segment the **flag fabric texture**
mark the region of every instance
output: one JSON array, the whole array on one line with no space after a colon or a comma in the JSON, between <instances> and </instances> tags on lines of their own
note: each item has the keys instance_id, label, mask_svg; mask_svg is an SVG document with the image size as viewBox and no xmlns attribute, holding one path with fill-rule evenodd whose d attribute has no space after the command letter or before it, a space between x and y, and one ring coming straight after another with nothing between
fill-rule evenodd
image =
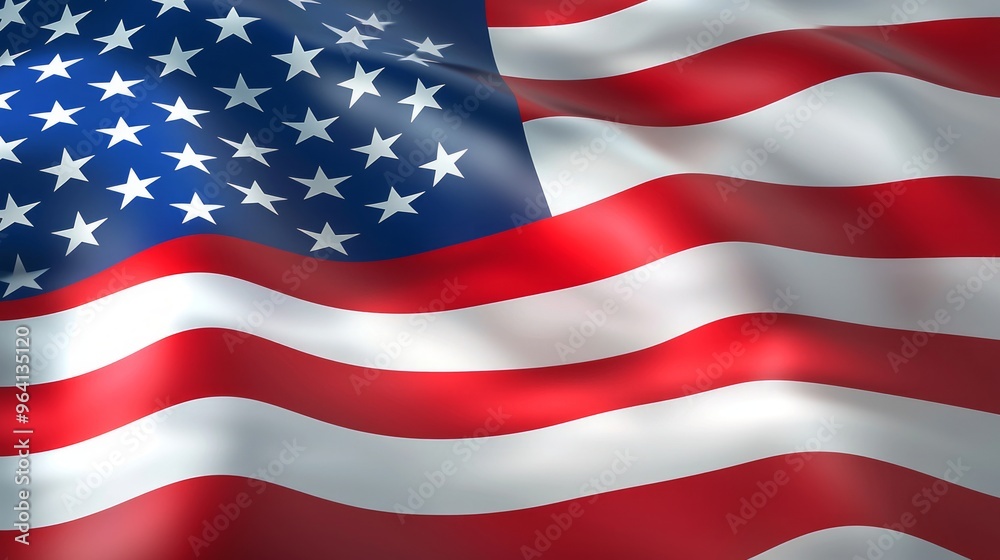
<instances>
[{"instance_id":1,"label":"flag fabric texture","mask_svg":"<svg viewBox=\"0 0 1000 560\"><path fill-rule=\"evenodd\" d=\"M996 559L1000 517L1000 193L1000 4L995 0L484 0L0 0L0 411L6 427L0 451L1 551L9 558L40 560L315 559L395 560L608 559Z\"/></svg>"}]
</instances>

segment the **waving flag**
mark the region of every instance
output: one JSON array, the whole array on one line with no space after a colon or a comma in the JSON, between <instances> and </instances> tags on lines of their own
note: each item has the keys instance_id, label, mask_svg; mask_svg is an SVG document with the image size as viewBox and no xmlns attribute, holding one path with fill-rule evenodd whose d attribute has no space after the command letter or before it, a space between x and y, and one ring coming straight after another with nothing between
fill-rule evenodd
<instances>
[{"instance_id":1,"label":"waving flag","mask_svg":"<svg viewBox=\"0 0 1000 560\"><path fill-rule=\"evenodd\" d=\"M339 559L996 559L1000 495L1000 228L1000 157L999 3L992 0L649 0L486 0L485 4L428 0L0 0L0 362L5 437L0 452L3 554L32 560Z\"/></svg>"}]
</instances>

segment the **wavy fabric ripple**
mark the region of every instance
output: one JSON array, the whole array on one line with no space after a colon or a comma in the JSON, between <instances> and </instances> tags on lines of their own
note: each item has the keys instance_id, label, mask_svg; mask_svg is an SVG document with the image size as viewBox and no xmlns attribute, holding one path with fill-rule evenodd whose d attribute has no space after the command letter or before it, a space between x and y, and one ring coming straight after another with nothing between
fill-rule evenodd
<instances>
[{"instance_id":1,"label":"wavy fabric ripple","mask_svg":"<svg viewBox=\"0 0 1000 560\"><path fill-rule=\"evenodd\" d=\"M505 232L405 258L375 262L310 262L313 273L289 279L304 257L227 236L201 235L164 242L68 288L0 304L0 340L27 325L39 345L31 398L39 418L31 471L46 489L32 500L32 525L42 560L177 560L181 558L313 558L322 549L346 560L666 559L677 560L992 559L1000 547L1000 375L1000 235L995 216L1000 200L1000 80L997 71L1000 4L994 0L901 3L897 0L616 0L604 2L484 0L493 56L520 113L520 125L542 191ZM196 541L243 499L217 540L200 550ZM19 457L0 449L0 471L14 471ZM17 487L3 479L0 503L15 502ZM2 378L0 401L16 397L13 380ZM12 363L15 350L0 345L0 362ZM7 528L17 519L9 508L0 517Z\"/></svg>"}]
</instances>

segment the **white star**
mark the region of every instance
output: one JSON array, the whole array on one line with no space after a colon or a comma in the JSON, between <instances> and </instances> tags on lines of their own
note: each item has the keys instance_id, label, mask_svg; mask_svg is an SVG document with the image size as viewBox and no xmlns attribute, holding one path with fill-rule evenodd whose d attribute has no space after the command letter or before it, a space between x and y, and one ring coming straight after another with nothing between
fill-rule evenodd
<instances>
[{"instance_id":1,"label":"white star","mask_svg":"<svg viewBox=\"0 0 1000 560\"><path fill-rule=\"evenodd\" d=\"M326 129L328 127L340 117L337 117L321 120L316 119L311 109L307 107L307 113L303 122L299 123L290 122L282 123L300 131L299 137L296 143L297 145L308 139L315 137L331 142L333 141Z\"/></svg>"},{"instance_id":2,"label":"white star","mask_svg":"<svg viewBox=\"0 0 1000 560\"><path fill-rule=\"evenodd\" d=\"M424 108L442 109L433 96L444 86L442 85L434 86L427 89L419 78L416 84L416 90L414 94L400 101L399 104L408 104L413 106L411 118L412 123Z\"/></svg>"},{"instance_id":3,"label":"white star","mask_svg":"<svg viewBox=\"0 0 1000 560\"><path fill-rule=\"evenodd\" d=\"M18 53L11 55L9 50L5 50L0 56L0 67L9 66L15 66L14 61L21 56L30 51L28 50Z\"/></svg>"},{"instance_id":4,"label":"white star","mask_svg":"<svg viewBox=\"0 0 1000 560\"><path fill-rule=\"evenodd\" d=\"M202 114L206 114L210 111L193 109L188 108L180 96L173 106L160 103L152 103L156 106L168 111L170 113L167 117L165 122L169 122L179 120L184 120L191 123L200 128L202 127L195 117Z\"/></svg>"},{"instance_id":5,"label":"white star","mask_svg":"<svg viewBox=\"0 0 1000 560\"><path fill-rule=\"evenodd\" d=\"M200 155L194 152L189 144L186 143L182 153L173 152L161 152L165 155L179 160L175 170L179 170L188 167L193 167L201 170L206 173L210 173L203 163L205 161L216 159L212 156Z\"/></svg>"},{"instance_id":6,"label":"white star","mask_svg":"<svg viewBox=\"0 0 1000 560\"><path fill-rule=\"evenodd\" d=\"M186 5L186 0L152 0L162 5L160 10L156 17L158 18L166 12L173 8L177 8L186 11L190 12L189 8Z\"/></svg>"},{"instance_id":7,"label":"white star","mask_svg":"<svg viewBox=\"0 0 1000 560\"><path fill-rule=\"evenodd\" d=\"M80 35L76 25L87 15L91 12L90 10L74 15L67 4L60 20L40 27L43 29L53 30L53 35L45 42L47 44L64 35Z\"/></svg>"},{"instance_id":8,"label":"white star","mask_svg":"<svg viewBox=\"0 0 1000 560\"><path fill-rule=\"evenodd\" d=\"M71 180L76 179L85 182L89 182L82 171L82 167L95 156L89 156L76 160L73 159L65 148L63 150L61 161L58 165L41 170L42 172L58 176L55 188L56 191L66 183Z\"/></svg>"},{"instance_id":9,"label":"white star","mask_svg":"<svg viewBox=\"0 0 1000 560\"><path fill-rule=\"evenodd\" d=\"M0 161L6 160L18 163L22 163L13 152L14 149L27 139L24 138L7 142L0 135Z\"/></svg>"},{"instance_id":10,"label":"white star","mask_svg":"<svg viewBox=\"0 0 1000 560\"><path fill-rule=\"evenodd\" d=\"M54 232L53 234L69 239L68 247L66 253L67 256L73 252L76 248L82 244L86 244L100 246L93 234L94 231L104 223L106 219L101 219L91 223L86 223L79 212L77 212L73 227L68 229Z\"/></svg>"},{"instance_id":11,"label":"white star","mask_svg":"<svg viewBox=\"0 0 1000 560\"><path fill-rule=\"evenodd\" d=\"M83 107L68 109L63 109L57 100L53 105L53 109L49 112L30 114L29 116L42 119L46 121L42 129L44 131L59 123L75 125L77 124L70 116L83 109Z\"/></svg>"},{"instance_id":12,"label":"white star","mask_svg":"<svg viewBox=\"0 0 1000 560\"><path fill-rule=\"evenodd\" d=\"M315 68L312 61L323 49L304 50L297 36L294 36L292 50L290 53L273 55L272 56L290 65L289 71L286 80L288 81L301 72L305 72L314 76L321 77Z\"/></svg>"},{"instance_id":13,"label":"white star","mask_svg":"<svg viewBox=\"0 0 1000 560\"><path fill-rule=\"evenodd\" d=\"M464 179L464 177L455 163L469 150L465 149L452 154L448 154L439 142L437 153L437 159L426 164L420 166L420 168L434 170L435 174L433 186L435 186L447 175L453 175Z\"/></svg>"},{"instance_id":14,"label":"white star","mask_svg":"<svg viewBox=\"0 0 1000 560\"><path fill-rule=\"evenodd\" d=\"M233 157L236 158L248 158L253 159L269 167L268 163L264 157L265 154L277 151L276 149L259 147L255 145L249 134L247 134L241 143L234 142L220 137L219 139L237 150Z\"/></svg>"},{"instance_id":15,"label":"white star","mask_svg":"<svg viewBox=\"0 0 1000 560\"><path fill-rule=\"evenodd\" d=\"M361 34L356 26L347 31L344 31L330 25L324 23L323 25L340 36L340 38L336 44L352 44L363 49L367 50L368 48L365 41L370 40L378 40L378 38Z\"/></svg>"},{"instance_id":16,"label":"white star","mask_svg":"<svg viewBox=\"0 0 1000 560\"><path fill-rule=\"evenodd\" d=\"M337 198L344 199L344 197L336 187L345 181L351 178L351 176L328 178L321 166L317 171L314 179L294 178L290 178L310 188L304 199L308 199L321 194L326 194Z\"/></svg>"},{"instance_id":17,"label":"white star","mask_svg":"<svg viewBox=\"0 0 1000 560\"><path fill-rule=\"evenodd\" d=\"M38 277L48 271L48 268L30 272L26 271L23 265L19 255L16 255L14 269L11 274L0 277L0 281L9 284L3 296L4 298L21 288L29 288L41 290L41 288L36 281Z\"/></svg>"},{"instance_id":18,"label":"white star","mask_svg":"<svg viewBox=\"0 0 1000 560\"><path fill-rule=\"evenodd\" d=\"M119 47L131 50L134 49L130 41L131 36L143 28L144 24L132 29L126 29L122 19L113 33L109 35L95 38L95 41L102 42L107 45L98 54L103 54Z\"/></svg>"},{"instance_id":19,"label":"white star","mask_svg":"<svg viewBox=\"0 0 1000 560\"><path fill-rule=\"evenodd\" d=\"M383 211L379 224L397 213L406 213L417 214L417 211L412 208L411 203L417 198L426 193L423 192L417 193L413 195L402 197L398 194L394 187L390 187L390 192L387 200L383 202L365 205L368 207L382 210Z\"/></svg>"},{"instance_id":20,"label":"white star","mask_svg":"<svg viewBox=\"0 0 1000 560\"><path fill-rule=\"evenodd\" d=\"M6 205L0 212L0 231L4 230L12 225L17 224L25 225L29 227L34 227L26 217L26 213L39 204L39 202L29 204L19 207L10 194L8 194Z\"/></svg>"},{"instance_id":21,"label":"white star","mask_svg":"<svg viewBox=\"0 0 1000 560\"><path fill-rule=\"evenodd\" d=\"M4 6L0 10L0 30L2 30L12 23L24 24L25 23L20 13L29 1L25 0L19 4L14 4L12 0L5 0Z\"/></svg>"},{"instance_id":22,"label":"white star","mask_svg":"<svg viewBox=\"0 0 1000 560\"><path fill-rule=\"evenodd\" d=\"M412 62L425 67L429 67L429 63L437 63L437 61L430 60L422 58L416 53L412 53L405 56L394 53L388 53L388 52L384 54L388 54L392 56L399 57L401 61L405 61Z\"/></svg>"},{"instance_id":23,"label":"white star","mask_svg":"<svg viewBox=\"0 0 1000 560\"><path fill-rule=\"evenodd\" d=\"M142 80L134 80L124 81L116 70L113 76L109 82L99 83L88 83L92 86L104 90L101 100L105 100L115 95L122 95L135 98L135 96L129 89L144 81Z\"/></svg>"},{"instance_id":24,"label":"white star","mask_svg":"<svg viewBox=\"0 0 1000 560\"><path fill-rule=\"evenodd\" d=\"M269 195L264 192L255 180L250 188L248 188L229 183L229 185L243 193L245 197L241 204L258 204L277 215L278 213L273 206L274 202L287 200L285 198Z\"/></svg>"},{"instance_id":25,"label":"white star","mask_svg":"<svg viewBox=\"0 0 1000 560\"><path fill-rule=\"evenodd\" d=\"M338 235L332 229L329 223L325 223L321 232L317 233L311 232L304 229L299 229L299 231L307 235L316 241L310 251L316 251L327 248L333 249L347 256L347 252L343 247L343 242L358 236L360 234L350 234Z\"/></svg>"},{"instance_id":26,"label":"white star","mask_svg":"<svg viewBox=\"0 0 1000 560\"><path fill-rule=\"evenodd\" d=\"M373 13L370 17L364 20L356 16L348 14L350 17L366 26L376 29L380 31L385 31L385 27L394 23L387 21L380 21L377 17L377 15Z\"/></svg>"},{"instance_id":27,"label":"white star","mask_svg":"<svg viewBox=\"0 0 1000 560\"><path fill-rule=\"evenodd\" d=\"M0 109L12 110L8 103L9 99L21 90L15 90L7 93L0 94Z\"/></svg>"},{"instance_id":28,"label":"white star","mask_svg":"<svg viewBox=\"0 0 1000 560\"><path fill-rule=\"evenodd\" d=\"M237 106L241 104L245 104L258 110L263 111L255 98L270 90L272 88L249 88L241 74L239 74L237 82L234 88L224 88L216 87L213 88L231 97L225 108L228 109Z\"/></svg>"},{"instance_id":29,"label":"white star","mask_svg":"<svg viewBox=\"0 0 1000 560\"><path fill-rule=\"evenodd\" d=\"M197 193L194 193L190 203L175 203L170 205L186 212L182 224L196 218L200 218L208 221L214 224L216 223L210 212L223 208L225 206L219 205L210 205L204 204Z\"/></svg>"},{"instance_id":30,"label":"white star","mask_svg":"<svg viewBox=\"0 0 1000 560\"><path fill-rule=\"evenodd\" d=\"M112 136L108 148L115 146L118 142L126 141L138 145L142 145L136 136L136 133L148 127L150 125L145 125L129 126L125 121L121 116L115 127L110 129L98 129L97 132Z\"/></svg>"},{"instance_id":31,"label":"white star","mask_svg":"<svg viewBox=\"0 0 1000 560\"><path fill-rule=\"evenodd\" d=\"M405 41L417 47L417 52L423 52L439 58L444 58L440 51L440 50L444 49L453 45L454 44L443 44L435 45L429 38L425 38L425 40L420 43L407 39Z\"/></svg>"},{"instance_id":32,"label":"white star","mask_svg":"<svg viewBox=\"0 0 1000 560\"><path fill-rule=\"evenodd\" d=\"M168 54L151 56L150 58L164 64L164 68L161 73L161 77L165 76L176 70L179 70L192 76L196 76L194 72L191 68L189 61L192 57L202 51L202 49L195 49L188 51L183 51L180 46L178 40L175 37L171 50Z\"/></svg>"},{"instance_id":33,"label":"white star","mask_svg":"<svg viewBox=\"0 0 1000 560\"><path fill-rule=\"evenodd\" d=\"M36 84L52 76L70 77L67 71L68 67L82 60L82 58L75 59L67 61L63 61L58 53L56 54L52 61L48 64L29 67L29 69L41 72L40 77L36 80Z\"/></svg>"},{"instance_id":34,"label":"white star","mask_svg":"<svg viewBox=\"0 0 1000 560\"><path fill-rule=\"evenodd\" d=\"M148 187L161 177L153 177L145 179L140 179L137 175L134 170L130 168L128 179L125 184L108 187L106 189L123 195L123 200L120 208L123 209L130 203L137 198L143 198L152 200L153 196L148 191Z\"/></svg>"},{"instance_id":35,"label":"white star","mask_svg":"<svg viewBox=\"0 0 1000 560\"><path fill-rule=\"evenodd\" d=\"M374 84L374 80L385 68L380 68L372 72L366 72L358 61L356 68L354 77L338 84L340 86L351 90L352 92L349 108L351 107L366 93L381 97Z\"/></svg>"},{"instance_id":36,"label":"white star","mask_svg":"<svg viewBox=\"0 0 1000 560\"><path fill-rule=\"evenodd\" d=\"M247 42L252 44L245 29L245 26L260 19L260 18L245 17L239 16L235 8L236 7L232 7L225 18L212 18L207 20L221 28L217 43L230 36L236 36Z\"/></svg>"},{"instance_id":37,"label":"white star","mask_svg":"<svg viewBox=\"0 0 1000 560\"><path fill-rule=\"evenodd\" d=\"M392 144L402 135L398 134L389 138L383 139L375 127L371 144L353 149L355 151L369 155L366 165L366 169L381 158L398 159L398 158L391 148Z\"/></svg>"},{"instance_id":38,"label":"white star","mask_svg":"<svg viewBox=\"0 0 1000 560\"><path fill-rule=\"evenodd\" d=\"M319 4L318 0L289 0L289 2L303 10L306 9L303 3Z\"/></svg>"}]
</instances>

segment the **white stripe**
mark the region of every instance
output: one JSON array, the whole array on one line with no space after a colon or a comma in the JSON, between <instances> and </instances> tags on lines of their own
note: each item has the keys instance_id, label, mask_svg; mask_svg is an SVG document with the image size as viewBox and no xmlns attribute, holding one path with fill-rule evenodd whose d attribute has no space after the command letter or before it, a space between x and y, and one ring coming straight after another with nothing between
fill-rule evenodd
<instances>
[{"instance_id":1,"label":"white stripe","mask_svg":"<svg viewBox=\"0 0 1000 560\"><path fill-rule=\"evenodd\" d=\"M828 529L807 534L790 541L752 558L752 560L848 560L860 558L867 559L877 558L881 560L967 560L966 558L939 546L914 536L888 529L866 526L848 526Z\"/></svg>"},{"instance_id":2,"label":"white stripe","mask_svg":"<svg viewBox=\"0 0 1000 560\"><path fill-rule=\"evenodd\" d=\"M552 214L559 215L660 177L690 173L701 173L798 186L856 186L886 183L925 176L967 176L1000 177L1000 161L993 148L1000 143L1000 99L960 92L901 75L870 73L842 77L745 114L712 123L679 127L652 127L617 125L599 120L571 117L551 117L526 122L524 128L531 153Z\"/></svg>"},{"instance_id":3,"label":"white stripe","mask_svg":"<svg viewBox=\"0 0 1000 560\"><path fill-rule=\"evenodd\" d=\"M825 255L750 243L724 243L699 247L668 256L633 271L577 287L502 302L427 315L369 313L337 309L290 298L260 314L275 292L232 277L198 273L165 277L135 286L86 306L38 318L0 323L0 339L13 340L16 326L30 326L33 340L33 383L52 382L84 374L114 362L175 333L201 328L250 329L256 335L313 355L345 363L403 371L478 371L516 369L589 361L647 348L712 322L731 316L776 311L879 327L920 330L942 312L947 320L939 329L946 333L1000 340L1000 261L976 258L870 259ZM970 303L955 291L958 284L978 291ZM12 344L0 349L0 363L14 363Z\"/></svg>"},{"instance_id":4,"label":"white stripe","mask_svg":"<svg viewBox=\"0 0 1000 560\"><path fill-rule=\"evenodd\" d=\"M897 0L825 0L813 1L791 0L651 0L610 15L588 21L563 25L514 28L491 28L489 32L499 71L505 76L553 80L579 80L619 75L672 62L724 44L761 34L796 29L811 29L827 26L881 26L891 39L892 23L912 23L947 19L1000 16L1000 7L995 0L914 0L908 3ZM723 17L731 22L723 25ZM920 5L915 11L909 6Z\"/></svg>"},{"instance_id":5,"label":"white stripe","mask_svg":"<svg viewBox=\"0 0 1000 560\"><path fill-rule=\"evenodd\" d=\"M956 480L961 486L1000 497L1000 415L876 393L798 382L769 381L736 385L685 398L619 410L532 431L472 440L408 439L351 431L260 402L233 398L211 398L176 405L161 422L151 418L65 448L32 454L32 481L45 491L32 494L32 522L35 527L62 523L115 506L127 500L180 480L212 475L248 476L259 469L269 469L277 484L335 502L377 511L397 511L397 504L420 514L461 515L515 510L575 499L584 495L666 481L803 450L846 453L881 460L937 477L956 478L948 473L949 463L969 470ZM3 503L13 504L14 481L6 477L2 483ZM406 505L412 489L425 494L425 503ZM87 495L88 479L93 493L67 508L67 496ZM3 457L0 468L13 473L16 457ZM789 476L809 467L787 460ZM483 410L484 426L490 426L490 412ZM0 518L9 528L10 508ZM593 487L587 483L595 477L604 481ZM106 464L116 456L119 466ZM438 469L453 474L437 476Z\"/></svg>"}]
</instances>

